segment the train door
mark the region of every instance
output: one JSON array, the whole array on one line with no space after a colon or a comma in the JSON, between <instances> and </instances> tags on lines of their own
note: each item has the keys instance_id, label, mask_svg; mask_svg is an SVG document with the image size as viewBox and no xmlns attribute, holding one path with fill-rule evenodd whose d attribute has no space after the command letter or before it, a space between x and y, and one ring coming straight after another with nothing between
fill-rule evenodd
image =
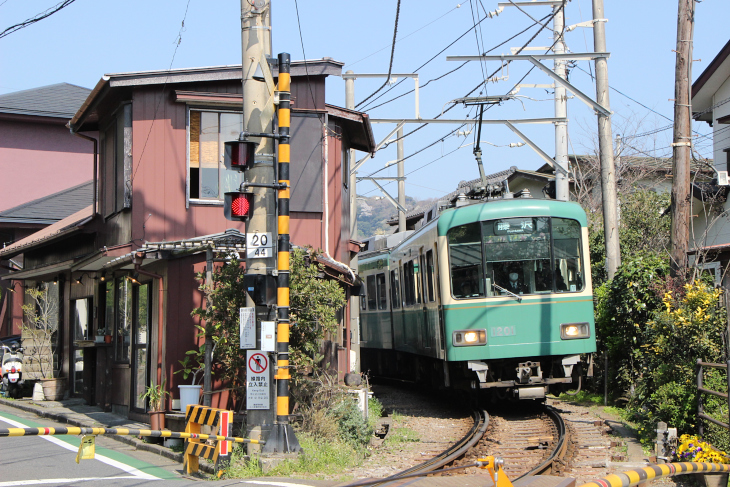
<instances>
[{"instance_id":1,"label":"train door","mask_svg":"<svg viewBox=\"0 0 730 487\"><path fill-rule=\"evenodd\" d=\"M391 300L390 315L391 336L393 337L393 341L391 345L391 348L395 349L395 341L396 333L395 335L396 323L399 327L402 320L402 308L400 282L400 270L397 265L389 272L390 302Z\"/></svg>"},{"instance_id":2,"label":"train door","mask_svg":"<svg viewBox=\"0 0 730 487\"><path fill-rule=\"evenodd\" d=\"M422 305L422 312L420 317L419 330L419 350L423 351L427 354L429 353L426 349L430 349L430 342L429 338L430 334L428 312L428 301L427 268L425 260L425 256L421 248L420 259L421 278L422 288L422 294L423 298Z\"/></svg>"},{"instance_id":3,"label":"train door","mask_svg":"<svg viewBox=\"0 0 730 487\"><path fill-rule=\"evenodd\" d=\"M424 276L425 280L424 289L424 301L428 301L428 305L423 307L426 311L426 336L424 342L424 347L428 356L437 356L435 344L438 327L438 310L436 282L436 269L433 249L428 249L425 254L425 259Z\"/></svg>"}]
</instances>

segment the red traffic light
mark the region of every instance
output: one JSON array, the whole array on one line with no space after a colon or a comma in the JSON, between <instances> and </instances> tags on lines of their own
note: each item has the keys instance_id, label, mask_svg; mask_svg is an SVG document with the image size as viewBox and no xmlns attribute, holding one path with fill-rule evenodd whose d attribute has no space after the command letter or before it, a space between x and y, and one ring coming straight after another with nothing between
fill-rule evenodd
<instances>
[{"instance_id":1,"label":"red traffic light","mask_svg":"<svg viewBox=\"0 0 730 487\"><path fill-rule=\"evenodd\" d=\"M232 192L224 193L224 214L226 219L234 221L246 221L249 217L253 208L253 193Z\"/></svg>"},{"instance_id":2,"label":"red traffic light","mask_svg":"<svg viewBox=\"0 0 730 487\"><path fill-rule=\"evenodd\" d=\"M225 148L224 163L226 168L243 170L246 169L250 169L253 165L256 144L252 142L236 141L229 141L224 143Z\"/></svg>"}]
</instances>

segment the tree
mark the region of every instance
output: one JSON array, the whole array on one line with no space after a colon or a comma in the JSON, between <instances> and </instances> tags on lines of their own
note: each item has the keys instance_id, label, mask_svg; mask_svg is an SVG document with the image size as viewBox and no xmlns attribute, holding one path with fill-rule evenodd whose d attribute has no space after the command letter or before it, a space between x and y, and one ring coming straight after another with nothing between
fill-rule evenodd
<instances>
[{"instance_id":1,"label":"tree","mask_svg":"<svg viewBox=\"0 0 730 487\"><path fill-rule=\"evenodd\" d=\"M58 302L50 296L47 283L40 288L28 288L26 293L32 301L22 306L25 319L22 324L22 340L24 351L24 359L35 371L36 378L53 378L55 370L54 365L56 353L58 324Z\"/></svg>"}]
</instances>

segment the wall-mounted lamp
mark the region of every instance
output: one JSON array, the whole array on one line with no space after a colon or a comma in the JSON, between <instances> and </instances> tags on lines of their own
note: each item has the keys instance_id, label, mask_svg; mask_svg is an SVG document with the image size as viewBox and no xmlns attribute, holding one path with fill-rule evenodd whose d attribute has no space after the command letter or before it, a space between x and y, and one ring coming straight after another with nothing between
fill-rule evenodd
<instances>
[{"instance_id":1,"label":"wall-mounted lamp","mask_svg":"<svg viewBox=\"0 0 730 487\"><path fill-rule=\"evenodd\" d=\"M142 284L138 281L139 275L140 274L136 272L127 278L134 284L136 285L140 285Z\"/></svg>"},{"instance_id":2,"label":"wall-mounted lamp","mask_svg":"<svg viewBox=\"0 0 730 487\"><path fill-rule=\"evenodd\" d=\"M103 271L100 277L100 281L102 282L105 282L106 280L106 276L104 272Z\"/></svg>"},{"instance_id":3,"label":"wall-mounted lamp","mask_svg":"<svg viewBox=\"0 0 730 487\"><path fill-rule=\"evenodd\" d=\"M88 273L85 272L75 280L75 284L82 284L82 280L85 274L88 277L90 277Z\"/></svg>"},{"instance_id":4,"label":"wall-mounted lamp","mask_svg":"<svg viewBox=\"0 0 730 487\"><path fill-rule=\"evenodd\" d=\"M57 285L58 283L58 278L56 277L54 277L53 282L54 285Z\"/></svg>"}]
</instances>

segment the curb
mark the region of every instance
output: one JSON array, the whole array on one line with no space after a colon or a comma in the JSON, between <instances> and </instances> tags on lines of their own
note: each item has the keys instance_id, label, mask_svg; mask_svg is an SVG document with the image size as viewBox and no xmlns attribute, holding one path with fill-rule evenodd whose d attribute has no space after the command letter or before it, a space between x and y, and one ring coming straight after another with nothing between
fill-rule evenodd
<instances>
[{"instance_id":1,"label":"curb","mask_svg":"<svg viewBox=\"0 0 730 487\"><path fill-rule=\"evenodd\" d=\"M10 400L0 397L0 404L35 414L38 416L50 419L59 423L67 424L79 427L98 427L102 423L80 421L70 418L63 414L47 410L41 406L37 406ZM159 445L147 443L135 437L128 436L106 435L104 437L135 447L136 450L155 453L163 457L177 462L182 464L184 460L183 453L174 452L167 448ZM199 469L209 474L215 474L215 467L202 462L199 465Z\"/></svg>"}]
</instances>

